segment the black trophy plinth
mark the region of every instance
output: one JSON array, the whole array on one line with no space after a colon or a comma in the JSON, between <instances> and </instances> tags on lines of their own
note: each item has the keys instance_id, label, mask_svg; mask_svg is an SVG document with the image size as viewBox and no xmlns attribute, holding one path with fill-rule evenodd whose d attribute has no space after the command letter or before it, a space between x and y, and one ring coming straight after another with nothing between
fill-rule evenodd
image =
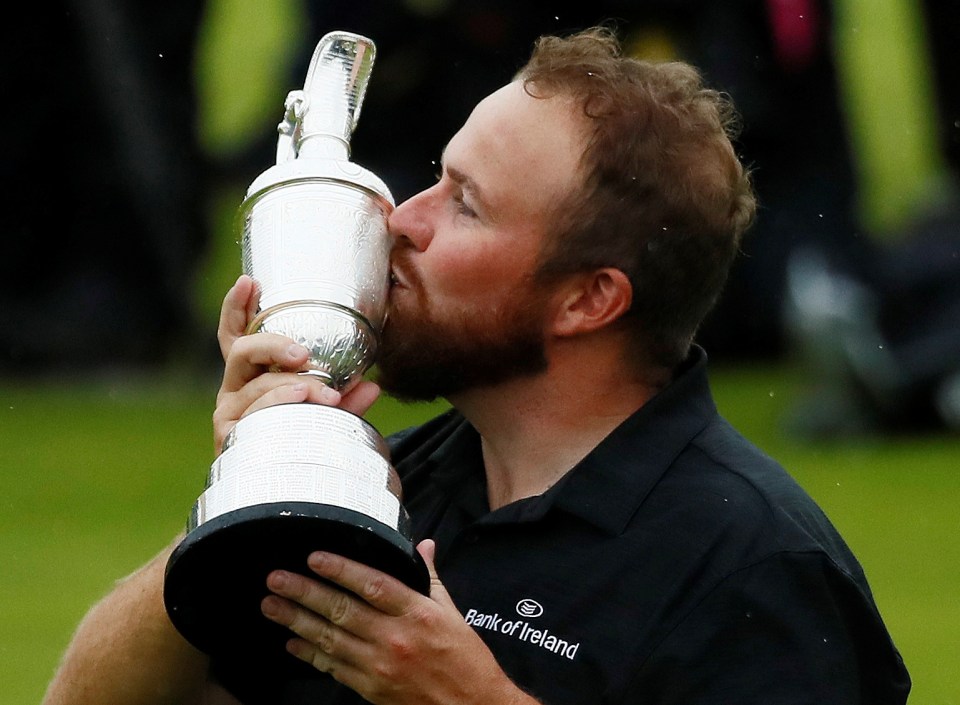
<instances>
[{"instance_id":1,"label":"black trophy plinth","mask_svg":"<svg viewBox=\"0 0 960 705\"><path fill-rule=\"evenodd\" d=\"M300 662L285 652L285 642L296 635L265 618L260 611L261 600L269 594L265 580L271 571L281 569L320 579L307 566L307 557L318 549L356 560L393 576L422 594L429 594L430 580L425 563L411 542L396 530L366 515L343 507L305 502L281 502L244 507L214 518L193 529L173 552L167 564L164 591L165 606L172 622L181 634L198 649L214 657L242 656L244 663L261 662L265 667L296 670Z\"/></svg>"}]
</instances>

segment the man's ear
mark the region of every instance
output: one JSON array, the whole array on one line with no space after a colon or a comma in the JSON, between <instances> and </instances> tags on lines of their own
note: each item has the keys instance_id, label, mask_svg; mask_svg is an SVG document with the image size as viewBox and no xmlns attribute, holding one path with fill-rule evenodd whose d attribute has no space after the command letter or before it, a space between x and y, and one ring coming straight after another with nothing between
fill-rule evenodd
<instances>
[{"instance_id":1,"label":"man's ear","mask_svg":"<svg viewBox=\"0 0 960 705\"><path fill-rule=\"evenodd\" d=\"M562 288L558 297L559 303L553 323L553 334L566 337L595 331L616 321L630 309L632 301L632 287L626 274L618 269L610 267L576 275Z\"/></svg>"}]
</instances>

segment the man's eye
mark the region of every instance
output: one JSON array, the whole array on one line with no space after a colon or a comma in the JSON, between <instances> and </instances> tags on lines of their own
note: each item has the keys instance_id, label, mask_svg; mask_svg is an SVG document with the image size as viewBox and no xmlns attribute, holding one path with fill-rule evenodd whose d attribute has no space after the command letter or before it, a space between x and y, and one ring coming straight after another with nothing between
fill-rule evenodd
<instances>
[{"instance_id":1,"label":"man's eye","mask_svg":"<svg viewBox=\"0 0 960 705\"><path fill-rule=\"evenodd\" d=\"M462 215L464 215L471 218L476 216L475 211L467 205L461 197L454 197L454 201L456 205L457 212Z\"/></svg>"}]
</instances>

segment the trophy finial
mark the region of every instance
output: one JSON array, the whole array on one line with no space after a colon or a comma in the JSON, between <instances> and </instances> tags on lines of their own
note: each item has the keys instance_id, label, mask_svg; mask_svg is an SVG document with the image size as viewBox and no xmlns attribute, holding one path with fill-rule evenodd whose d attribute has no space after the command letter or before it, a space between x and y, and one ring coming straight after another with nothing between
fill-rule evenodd
<instances>
[{"instance_id":1,"label":"trophy finial","mask_svg":"<svg viewBox=\"0 0 960 705\"><path fill-rule=\"evenodd\" d=\"M365 37L347 32L331 32L322 38L315 49L307 73L303 90L290 92L286 99L284 120L278 126L280 136L278 140L277 164L294 158L308 158L348 159L350 151L350 138L359 118L376 53L374 42Z\"/></svg>"}]
</instances>

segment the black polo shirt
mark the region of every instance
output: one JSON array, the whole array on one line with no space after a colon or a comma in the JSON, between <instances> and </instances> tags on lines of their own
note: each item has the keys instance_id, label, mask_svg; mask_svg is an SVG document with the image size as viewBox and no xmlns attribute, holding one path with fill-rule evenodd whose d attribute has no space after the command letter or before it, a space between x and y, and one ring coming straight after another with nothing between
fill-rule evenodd
<instances>
[{"instance_id":1,"label":"black polo shirt","mask_svg":"<svg viewBox=\"0 0 960 705\"><path fill-rule=\"evenodd\" d=\"M859 564L820 509L780 466L749 443L718 415L709 391L703 352L698 349L676 381L621 425L548 492L489 512L478 433L455 411L390 440L417 539L436 539L438 573L460 611L490 648L505 671L518 685L548 705L599 703L713 704L833 703L904 704L909 688L908 674L882 622ZM362 699L329 680L294 687L304 698L270 702L359 703Z\"/></svg>"}]
</instances>

